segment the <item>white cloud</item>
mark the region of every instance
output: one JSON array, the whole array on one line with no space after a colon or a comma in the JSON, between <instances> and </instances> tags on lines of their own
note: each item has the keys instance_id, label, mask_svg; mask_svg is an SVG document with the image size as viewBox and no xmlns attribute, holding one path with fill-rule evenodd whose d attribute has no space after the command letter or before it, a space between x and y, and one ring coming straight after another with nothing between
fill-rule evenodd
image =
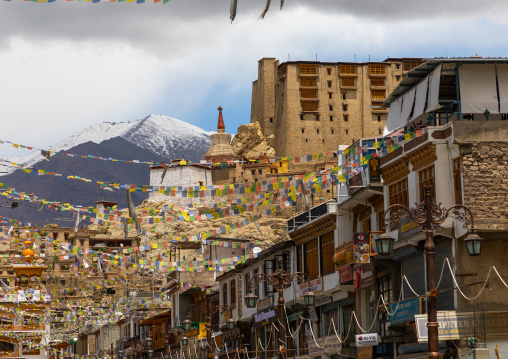
<instances>
[{"instance_id":1,"label":"white cloud","mask_svg":"<svg viewBox=\"0 0 508 359\"><path fill-rule=\"evenodd\" d=\"M167 4L93 4L82 2L48 4L10 3L0 0L0 79L2 134L1 138L41 147L54 143L88 125L105 120L114 121L134 120L154 112L179 118L209 130L214 129L217 117L215 107L224 105L227 125L232 133L239 124L249 122L251 84L257 77L257 61L263 57L274 57L285 62L291 53L291 60L314 60L317 52L319 61L353 61L355 57L359 61L382 60L388 56L397 57L470 56L476 54L487 56L504 56L498 49L506 47L508 41L498 34L506 32L507 26L487 10L470 3L472 11L463 5L460 16L444 18L454 5L456 0L431 3L420 10L410 1L403 8L399 1L376 2L369 7L365 1L315 0L310 7L308 1L286 0L284 10L280 12L276 0L264 21L257 19L264 3L247 0L239 0L237 20L231 25L229 21L229 0L175 0ZM428 8L440 3L440 13ZM496 4L497 11L505 10L508 5ZM12 154L1 146L0 155Z\"/></svg>"}]
</instances>

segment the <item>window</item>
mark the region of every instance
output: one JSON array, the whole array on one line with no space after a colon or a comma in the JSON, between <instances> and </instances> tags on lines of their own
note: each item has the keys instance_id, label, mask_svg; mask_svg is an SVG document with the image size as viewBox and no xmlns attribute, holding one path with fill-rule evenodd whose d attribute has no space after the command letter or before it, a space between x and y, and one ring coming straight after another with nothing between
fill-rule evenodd
<instances>
[{"instance_id":1,"label":"window","mask_svg":"<svg viewBox=\"0 0 508 359\"><path fill-rule=\"evenodd\" d=\"M333 123L333 116L330 116L329 118L331 123L332 121Z\"/></svg>"},{"instance_id":2,"label":"window","mask_svg":"<svg viewBox=\"0 0 508 359\"><path fill-rule=\"evenodd\" d=\"M305 142L308 142L308 139L305 139Z\"/></svg>"},{"instance_id":3,"label":"window","mask_svg":"<svg viewBox=\"0 0 508 359\"><path fill-rule=\"evenodd\" d=\"M300 272L304 270L303 265L302 250L302 246L300 245L301 246L296 246L296 254L297 260L296 258L297 264L297 271L301 271Z\"/></svg>"},{"instance_id":4,"label":"window","mask_svg":"<svg viewBox=\"0 0 508 359\"><path fill-rule=\"evenodd\" d=\"M334 129L331 129L331 134L334 134Z\"/></svg>"},{"instance_id":5,"label":"window","mask_svg":"<svg viewBox=\"0 0 508 359\"><path fill-rule=\"evenodd\" d=\"M306 74L308 75L317 74L317 64L299 64L300 74Z\"/></svg>"},{"instance_id":6,"label":"window","mask_svg":"<svg viewBox=\"0 0 508 359\"><path fill-rule=\"evenodd\" d=\"M254 294L259 297L259 283L258 283L254 285ZM253 270L253 278L257 273L258 275L259 270L258 268L257 268Z\"/></svg>"},{"instance_id":7,"label":"window","mask_svg":"<svg viewBox=\"0 0 508 359\"><path fill-rule=\"evenodd\" d=\"M322 143L326 142L324 141L326 140L322 139Z\"/></svg>"},{"instance_id":8,"label":"window","mask_svg":"<svg viewBox=\"0 0 508 359\"><path fill-rule=\"evenodd\" d=\"M340 65L339 67L341 76L343 74L355 74L357 73L357 69L356 65Z\"/></svg>"},{"instance_id":9,"label":"window","mask_svg":"<svg viewBox=\"0 0 508 359\"><path fill-rule=\"evenodd\" d=\"M345 122L348 122L348 115L344 115L343 118Z\"/></svg>"},{"instance_id":10,"label":"window","mask_svg":"<svg viewBox=\"0 0 508 359\"><path fill-rule=\"evenodd\" d=\"M64 286L66 285L66 280L62 279L61 278L60 283L63 287Z\"/></svg>"},{"instance_id":11,"label":"window","mask_svg":"<svg viewBox=\"0 0 508 359\"><path fill-rule=\"evenodd\" d=\"M332 86L332 81L328 81L327 84L328 84L328 88L331 88Z\"/></svg>"},{"instance_id":12,"label":"window","mask_svg":"<svg viewBox=\"0 0 508 359\"><path fill-rule=\"evenodd\" d=\"M318 241L319 240L315 239L304 244L305 252L305 271L309 276L310 279L315 278L319 276L319 268Z\"/></svg>"},{"instance_id":13,"label":"window","mask_svg":"<svg viewBox=\"0 0 508 359\"><path fill-rule=\"evenodd\" d=\"M342 99L344 100L348 99L346 97L347 93L342 93Z\"/></svg>"},{"instance_id":14,"label":"window","mask_svg":"<svg viewBox=\"0 0 508 359\"><path fill-rule=\"evenodd\" d=\"M333 106L331 105L329 105L329 111L333 111Z\"/></svg>"},{"instance_id":15,"label":"window","mask_svg":"<svg viewBox=\"0 0 508 359\"><path fill-rule=\"evenodd\" d=\"M304 133L304 128L303 129L302 127L301 132Z\"/></svg>"},{"instance_id":16,"label":"window","mask_svg":"<svg viewBox=\"0 0 508 359\"><path fill-rule=\"evenodd\" d=\"M460 157L458 158L453 160L453 170L454 182L455 200L455 204L458 204L462 205L463 204L462 197L462 193L461 172L461 161Z\"/></svg>"},{"instance_id":17,"label":"window","mask_svg":"<svg viewBox=\"0 0 508 359\"><path fill-rule=\"evenodd\" d=\"M302 88L301 91L301 97L304 98L317 98L317 90L315 89L310 89Z\"/></svg>"},{"instance_id":18,"label":"window","mask_svg":"<svg viewBox=\"0 0 508 359\"><path fill-rule=\"evenodd\" d=\"M383 90L372 90L371 93L371 98L374 99L385 99L385 91Z\"/></svg>"},{"instance_id":19,"label":"window","mask_svg":"<svg viewBox=\"0 0 508 359\"><path fill-rule=\"evenodd\" d=\"M327 68L327 74L330 75L331 75L331 71L332 69L331 68Z\"/></svg>"},{"instance_id":20,"label":"window","mask_svg":"<svg viewBox=\"0 0 508 359\"><path fill-rule=\"evenodd\" d=\"M258 171L258 174L262 175L260 174L262 174L262 170L260 168Z\"/></svg>"},{"instance_id":21,"label":"window","mask_svg":"<svg viewBox=\"0 0 508 359\"><path fill-rule=\"evenodd\" d=\"M319 134L319 129L315 130L317 131L317 134Z\"/></svg>"},{"instance_id":22,"label":"window","mask_svg":"<svg viewBox=\"0 0 508 359\"><path fill-rule=\"evenodd\" d=\"M320 118L318 113L315 118L317 120L315 121L320 121Z\"/></svg>"},{"instance_id":23,"label":"window","mask_svg":"<svg viewBox=\"0 0 508 359\"><path fill-rule=\"evenodd\" d=\"M370 66L369 64L369 73L372 75L382 75L386 74L386 65L375 65L371 64Z\"/></svg>"},{"instance_id":24,"label":"window","mask_svg":"<svg viewBox=\"0 0 508 359\"><path fill-rule=\"evenodd\" d=\"M337 308L333 310L324 312L323 315L322 337L335 334L334 330L334 326L335 327L337 331L337 323L338 313ZM333 323L332 325L332 321L333 319Z\"/></svg>"},{"instance_id":25,"label":"window","mask_svg":"<svg viewBox=\"0 0 508 359\"><path fill-rule=\"evenodd\" d=\"M378 134L381 135L382 134L382 130L380 129L378 129Z\"/></svg>"},{"instance_id":26,"label":"window","mask_svg":"<svg viewBox=\"0 0 508 359\"><path fill-rule=\"evenodd\" d=\"M251 170L251 174L254 175L255 175L255 170Z\"/></svg>"},{"instance_id":27,"label":"window","mask_svg":"<svg viewBox=\"0 0 508 359\"><path fill-rule=\"evenodd\" d=\"M435 203L436 200L435 181L434 165L431 166L426 168L420 171L419 172L419 180L420 198L420 202L423 202L425 194L424 187L429 186L433 187L431 189L432 199Z\"/></svg>"},{"instance_id":28,"label":"window","mask_svg":"<svg viewBox=\"0 0 508 359\"><path fill-rule=\"evenodd\" d=\"M331 93L328 93L329 97L329 99L331 99L333 94L334 93L329 92Z\"/></svg>"},{"instance_id":29,"label":"window","mask_svg":"<svg viewBox=\"0 0 508 359\"><path fill-rule=\"evenodd\" d=\"M410 60L412 61L408 61L404 62L403 70L405 71L409 71L423 63L423 61L421 60Z\"/></svg>"},{"instance_id":30,"label":"window","mask_svg":"<svg viewBox=\"0 0 508 359\"><path fill-rule=\"evenodd\" d=\"M348 105L347 104L343 104L342 107L343 111L346 112L348 111Z\"/></svg>"},{"instance_id":31,"label":"window","mask_svg":"<svg viewBox=\"0 0 508 359\"><path fill-rule=\"evenodd\" d=\"M265 260L264 263L264 272L267 276L273 274L274 270L274 260ZM264 281L264 286L265 294L266 296L270 295L274 293L274 286L267 282L269 281Z\"/></svg>"},{"instance_id":32,"label":"window","mask_svg":"<svg viewBox=\"0 0 508 359\"><path fill-rule=\"evenodd\" d=\"M354 87L354 83L355 79L354 77L346 77L342 78L342 86L350 87Z\"/></svg>"},{"instance_id":33,"label":"window","mask_svg":"<svg viewBox=\"0 0 508 359\"><path fill-rule=\"evenodd\" d=\"M381 117L379 114L377 117L377 121L380 122L381 122Z\"/></svg>"},{"instance_id":34,"label":"window","mask_svg":"<svg viewBox=\"0 0 508 359\"><path fill-rule=\"evenodd\" d=\"M399 70L400 69L400 65L398 62L396 65L396 69Z\"/></svg>"},{"instance_id":35,"label":"window","mask_svg":"<svg viewBox=\"0 0 508 359\"><path fill-rule=\"evenodd\" d=\"M346 129L345 132L345 134L348 134L348 129Z\"/></svg>"},{"instance_id":36,"label":"window","mask_svg":"<svg viewBox=\"0 0 508 359\"><path fill-rule=\"evenodd\" d=\"M223 303L221 304L228 304L228 287L226 282L223 286Z\"/></svg>"},{"instance_id":37,"label":"window","mask_svg":"<svg viewBox=\"0 0 508 359\"><path fill-rule=\"evenodd\" d=\"M333 255L335 254L334 237L334 233L332 232L321 237L322 265L322 274L324 275L335 272L335 266L333 260Z\"/></svg>"},{"instance_id":38,"label":"window","mask_svg":"<svg viewBox=\"0 0 508 359\"><path fill-rule=\"evenodd\" d=\"M354 340L355 330L354 331L355 326L354 321L352 324L351 322L353 319L352 314L354 309L354 305L348 305L346 306L342 306L342 325L343 333L345 336L349 332L348 336L344 338L344 341L352 341ZM348 331L349 327L350 328L352 329Z\"/></svg>"},{"instance_id":39,"label":"window","mask_svg":"<svg viewBox=\"0 0 508 359\"><path fill-rule=\"evenodd\" d=\"M389 205L398 204L405 205L403 206L409 207L408 190L408 182L407 178L404 179L393 184L389 186ZM390 227L391 230L395 230L398 229L398 223L392 223Z\"/></svg>"},{"instance_id":40,"label":"window","mask_svg":"<svg viewBox=\"0 0 508 359\"><path fill-rule=\"evenodd\" d=\"M392 279L392 275L388 274L377 279L377 283L378 291L379 295L381 295L386 303L392 302L394 300ZM389 314L379 312L378 316L381 332L381 336L384 337L389 335L388 327L389 325Z\"/></svg>"},{"instance_id":41,"label":"window","mask_svg":"<svg viewBox=\"0 0 508 359\"><path fill-rule=\"evenodd\" d=\"M316 80L314 79L300 79L300 86L303 87L316 87Z\"/></svg>"},{"instance_id":42,"label":"window","mask_svg":"<svg viewBox=\"0 0 508 359\"><path fill-rule=\"evenodd\" d=\"M400 82L401 78L401 75L396 75L396 81L399 82Z\"/></svg>"},{"instance_id":43,"label":"window","mask_svg":"<svg viewBox=\"0 0 508 359\"><path fill-rule=\"evenodd\" d=\"M300 120L302 120L303 122L304 118L303 114L302 113L300 116Z\"/></svg>"},{"instance_id":44,"label":"window","mask_svg":"<svg viewBox=\"0 0 508 359\"><path fill-rule=\"evenodd\" d=\"M235 309L236 307L236 282L234 279L230 284L230 290L231 306L230 304L231 309Z\"/></svg>"},{"instance_id":45,"label":"window","mask_svg":"<svg viewBox=\"0 0 508 359\"><path fill-rule=\"evenodd\" d=\"M385 86L385 82L384 78L372 78L371 81L371 86Z\"/></svg>"},{"instance_id":46,"label":"window","mask_svg":"<svg viewBox=\"0 0 508 359\"><path fill-rule=\"evenodd\" d=\"M302 109L304 111L317 111L317 101L301 101Z\"/></svg>"},{"instance_id":47,"label":"window","mask_svg":"<svg viewBox=\"0 0 508 359\"><path fill-rule=\"evenodd\" d=\"M272 123L273 123L273 119L271 116L269 122Z\"/></svg>"},{"instance_id":48,"label":"window","mask_svg":"<svg viewBox=\"0 0 508 359\"><path fill-rule=\"evenodd\" d=\"M250 293L251 292L250 281L250 273L246 273L244 277L245 284L245 288L244 291L245 295Z\"/></svg>"},{"instance_id":49,"label":"window","mask_svg":"<svg viewBox=\"0 0 508 359\"><path fill-rule=\"evenodd\" d=\"M389 202L390 206L394 204L399 204L403 205L407 207L409 206L408 193L408 182L407 178L404 179L393 184L389 185Z\"/></svg>"}]
</instances>

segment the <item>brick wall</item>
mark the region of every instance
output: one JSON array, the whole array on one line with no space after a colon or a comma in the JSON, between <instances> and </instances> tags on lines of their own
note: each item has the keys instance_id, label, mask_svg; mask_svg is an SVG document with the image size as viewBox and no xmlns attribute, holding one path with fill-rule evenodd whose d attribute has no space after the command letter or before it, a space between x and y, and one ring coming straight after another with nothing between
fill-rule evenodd
<instances>
[{"instance_id":1,"label":"brick wall","mask_svg":"<svg viewBox=\"0 0 508 359\"><path fill-rule=\"evenodd\" d=\"M480 230L508 230L508 142L475 142L461 145L464 204L472 210L475 217L475 226Z\"/></svg>"}]
</instances>

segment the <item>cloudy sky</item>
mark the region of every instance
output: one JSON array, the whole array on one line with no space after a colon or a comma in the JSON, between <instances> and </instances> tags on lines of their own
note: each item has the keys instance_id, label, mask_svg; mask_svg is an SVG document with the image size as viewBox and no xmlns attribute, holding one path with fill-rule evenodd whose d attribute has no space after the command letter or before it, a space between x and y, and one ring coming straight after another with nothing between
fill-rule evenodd
<instances>
[{"instance_id":1,"label":"cloudy sky","mask_svg":"<svg viewBox=\"0 0 508 359\"><path fill-rule=\"evenodd\" d=\"M508 9L508 2L495 0L487 3L474 0L430 0L426 1L366 0L285 0L284 8L280 12L278 0L272 0L271 8L264 20L258 20L266 0L238 0L237 18L232 24L229 20L230 0L173 0L167 3L147 4L71 1L59 0L55 3L11 2L0 0L0 97L1 139L41 147L51 145L92 124L103 121L133 121L149 114L163 114L189 122L208 130L215 129L218 105L223 105L227 131L235 134L238 125L249 122L250 112L251 82L257 78L257 61L263 57L275 57L281 60L313 60L317 57L321 61L353 61L382 60L387 57L484 56L506 56L508 24L504 15ZM23 154L2 144L0 156Z\"/></svg>"}]
</instances>

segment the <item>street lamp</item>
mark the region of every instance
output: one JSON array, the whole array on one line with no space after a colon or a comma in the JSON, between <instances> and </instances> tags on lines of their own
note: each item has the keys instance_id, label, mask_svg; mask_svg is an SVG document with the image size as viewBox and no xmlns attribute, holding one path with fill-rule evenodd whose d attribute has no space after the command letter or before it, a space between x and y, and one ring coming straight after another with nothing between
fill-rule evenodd
<instances>
[{"instance_id":1,"label":"street lamp","mask_svg":"<svg viewBox=\"0 0 508 359\"><path fill-rule=\"evenodd\" d=\"M385 233L382 234L377 238L375 240L376 245L377 253L381 255L388 255L392 254L393 250L394 240L389 234Z\"/></svg>"},{"instance_id":2,"label":"street lamp","mask_svg":"<svg viewBox=\"0 0 508 359\"><path fill-rule=\"evenodd\" d=\"M468 253L471 256L478 256L481 254L482 242L484 240L475 233L471 233L466 237L465 242Z\"/></svg>"},{"instance_id":3,"label":"street lamp","mask_svg":"<svg viewBox=\"0 0 508 359\"><path fill-rule=\"evenodd\" d=\"M405 205L395 204L387 208L384 213L384 217L393 209L398 209L390 215L390 222L397 222L404 217L409 217L418 225L423 229L426 234L426 241L424 247L426 262L426 273L428 297L427 304L428 320L427 324L428 330L428 358L435 359L439 357L438 325L437 318L437 294L435 271L435 261L434 257L435 245L433 238L433 233L436 226L442 224L449 216L464 223L465 229L470 222L472 233L467 236L465 242L469 255L473 256L477 256L481 253L482 239L475 233L474 218L472 213L469 208L463 205L454 205L447 209L442 207L432 202L431 187L426 185L424 188L424 202L415 208L407 208ZM383 233L376 241L376 244L379 254L391 254L393 250L393 245L394 239L390 237L387 233Z\"/></svg>"},{"instance_id":4,"label":"street lamp","mask_svg":"<svg viewBox=\"0 0 508 359\"><path fill-rule=\"evenodd\" d=\"M253 276L250 281L250 287L258 286L260 282L268 282L278 292L278 313L279 331L278 331L280 351L284 358L286 354L285 341L286 336L285 332L284 317L284 309L285 302L283 294L283 291L291 286L291 283L295 280L300 283L307 281L309 278L307 274L302 272L297 272L293 274L287 272L282 269L282 261L278 260L278 269L272 274L258 273ZM256 307L258 296L253 293L251 293L245 296L245 300L247 308L252 308ZM309 292L304 295L304 301L305 305L313 305L315 300L315 296L313 292Z\"/></svg>"},{"instance_id":5,"label":"street lamp","mask_svg":"<svg viewBox=\"0 0 508 359\"><path fill-rule=\"evenodd\" d=\"M148 348L151 348L153 343L153 341L151 337L147 337L147 340L146 338L145 342Z\"/></svg>"},{"instance_id":6,"label":"street lamp","mask_svg":"<svg viewBox=\"0 0 508 359\"><path fill-rule=\"evenodd\" d=\"M189 340L185 335L181 340L181 342L183 346L187 346L189 344Z\"/></svg>"},{"instance_id":7,"label":"street lamp","mask_svg":"<svg viewBox=\"0 0 508 359\"><path fill-rule=\"evenodd\" d=\"M182 322L182 324L184 331L190 331L191 329L192 323L188 318L186 319Z\"/></svg>"},{"instance_id":8,"label":"street lamp","mask_svg":"<svg viewBox=\"0 0 508 359\"><path fill-rule=\"evenodd\" d=\"M258 296L253 293L249 293L249 294L245 296L245 301L247 308L255 308L257 304Z\"/></svg>"},{"instance_id":9,"label":"street lamp","mask_svg":"<svg viewBox=\"0 0 508 359\"><path fill-rule=\"evenodd\" d=\"M234 329L235 325L235 319L234 321L231 317L230 319L226 321L226 325L227 329L231 330Z\"/></svg>"},{"instance_id":10,"label":"street lamp","mask_svg":"<svg viewBox=\"0 0 508 359\"><path fill-rule=\"evenodd\" d=\"M151 348L148 352L148 356L149 358L153 358L154 354L154 352Z\"/></svg>"}]
</instances>

